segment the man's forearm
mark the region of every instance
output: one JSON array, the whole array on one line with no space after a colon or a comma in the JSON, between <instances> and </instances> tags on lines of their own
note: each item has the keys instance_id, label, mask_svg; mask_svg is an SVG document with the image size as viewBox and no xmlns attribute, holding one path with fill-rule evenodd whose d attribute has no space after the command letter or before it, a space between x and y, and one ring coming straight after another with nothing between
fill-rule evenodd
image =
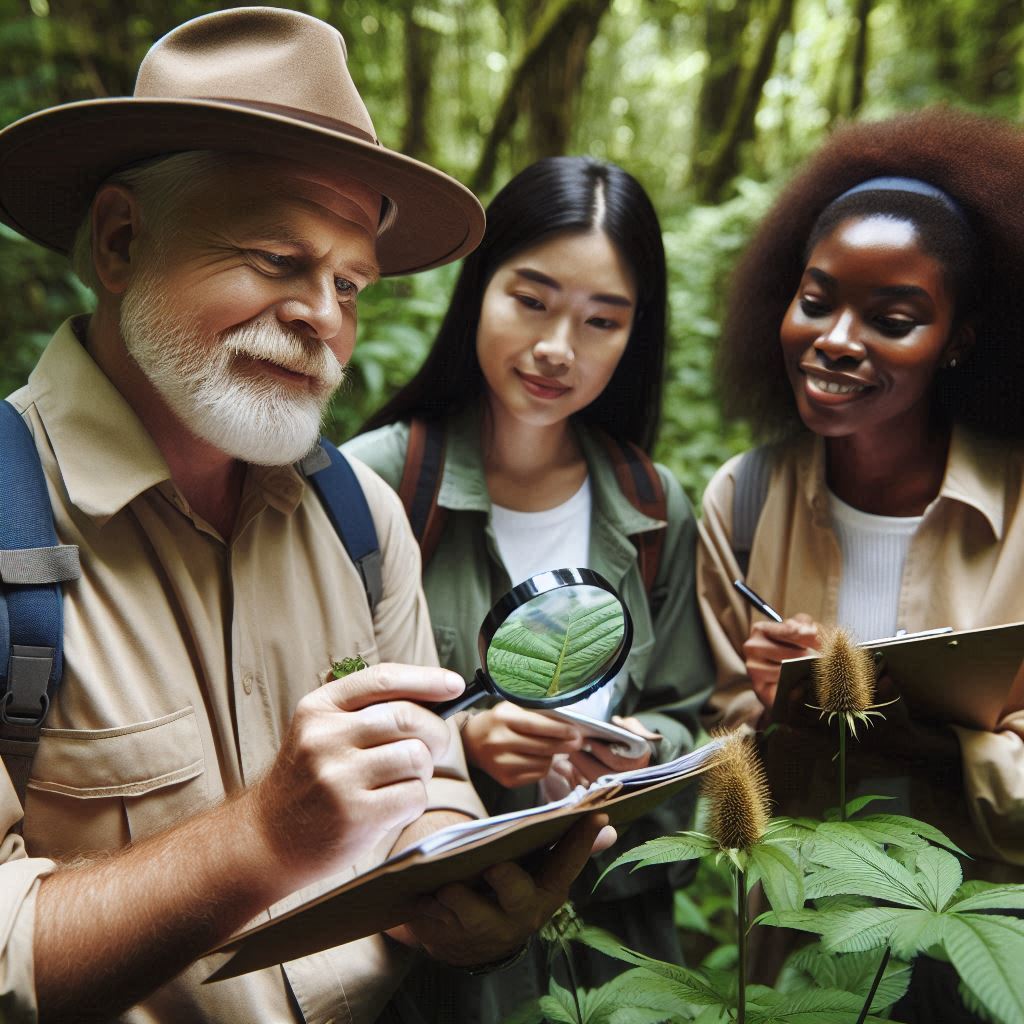
<instances>
[{"instance_id":1,"label":"man's forearm","mask_svg":"<svg viewBox=\"0 0 1024 1024\"><path fill-rule=\"evenodd\" d=\"M273 855L258 828L246 794L116 854L60 869L42 880L37 900L34 954L37 997L41 1022L107 1020L177 975L197 957L289 891L292 881L275 866Z\"/></svg>"}]
</instances>

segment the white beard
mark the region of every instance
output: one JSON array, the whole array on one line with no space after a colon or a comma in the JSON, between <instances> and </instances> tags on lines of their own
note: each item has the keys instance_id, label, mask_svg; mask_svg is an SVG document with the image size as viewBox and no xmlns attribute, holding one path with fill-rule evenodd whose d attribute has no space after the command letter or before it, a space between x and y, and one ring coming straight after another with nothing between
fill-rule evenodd
<instances>
[{"instance_id":1,"label":"white beard","mask_svg":"<svg viewBox=\"0 0 1024 1024\"><path fill-rule=\"evenodd\" d=\"M326 346L287 329L271 314L211 338L203 338L195 319L169 300L155 273L142 272L123 295L120 329L129 353L170 409L194 435L234 458L260 465L287 465L304 457L316 444L327 405L344 378L344 369ZM270 375L246 374L238 370L239 355L267 361L308 376L319 382L312 390L290 385Z\"/></svg>"}]
</instances>

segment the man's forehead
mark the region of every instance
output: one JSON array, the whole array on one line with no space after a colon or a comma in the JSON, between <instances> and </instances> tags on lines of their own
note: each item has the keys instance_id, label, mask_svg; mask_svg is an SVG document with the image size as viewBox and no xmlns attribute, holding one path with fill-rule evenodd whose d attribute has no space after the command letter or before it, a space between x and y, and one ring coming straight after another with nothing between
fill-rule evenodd
<instances>
[{"instance_id":1,"label":"man's forehead","mask_svg":"<svg viewBox=\"0 0 1024 1024\"><path fill-rule=\"evenodd\" d=\"M332 215L356 224L376 239L383 200L382 194L361 181L334 170L289 160L237 154L231 156L224 167L225 180L230 183L230 193L245 201L245 207L254 213L265 207L296 205L327 216Z\"/></svg>"}]
</instances>

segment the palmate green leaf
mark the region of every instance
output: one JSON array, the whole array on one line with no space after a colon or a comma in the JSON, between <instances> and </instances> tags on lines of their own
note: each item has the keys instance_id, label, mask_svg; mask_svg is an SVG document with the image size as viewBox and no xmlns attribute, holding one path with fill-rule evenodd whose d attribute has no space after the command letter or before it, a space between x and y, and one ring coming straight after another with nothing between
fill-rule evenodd
<instances>
[{"instance_id":1,"label":"palmate green leaf","mask_svg":"<svg viewBox=\"0 0 1024 1024\"><path fill-rule=\"evenodd\" d=\"M668 1010L707 1006L722 1007L735 1005L735 982L730 990L712 986L699 972L680 968L676 978L670 978L661 973L650 970L632 972L638 985L639 998L645 1006L655 1006Z\"/></svg>"},{"instance_id":2,"label":"palmate green leaf","mask_svg":"<svg viewBox=\"0 0 1024 1024\"><path fill-rule=\"evenodd\" d=\"M946 851L936 847L930 847L916 854L915 861L916 865L915 880L930 903L931 909L938 912L944 910L963 881L963 873L959 862L956 857Z\"/></svg>"},{"instance_id":3,"label":"palmate green leaf","mask_svg":"<svg viewBox=\"0 0 1024 1024\"><path fill-rule=\"evenodd\" d=\"M871 907L850 912L830 912L825 926L821 931L823 949L838 952L856 952L879 948L889 941L892 932L904 911L899 908Z\"/></svg>"},{"instance_id":4,"label":"palmate green leaf","mask_svg":"<svg viewBox=\"0 0 1024 1024\"><path fill-rule=\"evenodd\" d=\"M964 912L990 909L995 910L1015 910L1024 909L1024 885L991 883L982 881L970 881L962 885L957 892L954 899L946 909L951 912Z\"/></svg>"},{"instance_id":5,"label":"palmate green leaf","mask_svg":"<svg viewBox=\"0 0 1024 1024\"><path fill-rule=\"evenodd\" d=\"M1012 1024L1024 1019L1024 921L1015 918L968 913L946 915L943 926L943 946L961 980L996 1019Z\"/></svg>"},{"instance_id":6,"label":"palmate green leaf","mask_svg":"<svg viewBox=\"0 0 1024 1024\"><path fill-rule=\"evenodd\" d=\"M909 870L871 844L845 837L833 836L826 839L819 838L815 850L815 858L828 856L827 880L831 886L827 894L847 893L867 896L906 906L927 907L924 896ZM806 884L808 894L819 887L814 879L814 872Z\"/></svg>"},{"instance_id":7,"label":"palmate green leaf","mask_svg":"<svg viewBox=\"0 0 1024 1024\"><path fill-rule=\"evenodd\" d=\"M904 830L937 846L942 847L964 857L969 856L942 831L927 823L905 815L885 814L875 814L858 819L853 823L859 827L866 826L883 830Z\"/></svg>"},{"instance_id":8,"label":"palmate green leaf","mask_svg":"<svg viewBox=\"0 0 1024 1024\"><path fill-rule=\"evenodd\" d=\"M699 832L685 831L671 835L659 837L648 841L622 854L604 870L598 880L599 883L609 872L622 865L629 863L635 864L634 871L642 867L679 861L698 859L718 851L718 845L711 837Z\"/></svg>"},{"instance_id":9,"label":"palmate green leaf","mask_svg":"<svg viewBox=\"0 0 1024 1024\"><path fill-rule=\"evenodd\" d=\"M680 999L677 992L661 984L665 979L655 978L646 970L635 969L626 972L597 990L602 996L601 1009L609 1013L609 1021L635 1021L639 1024L650 1021L679 1020L690 1021L699 1011L698 1007ZM630 1017L628 1012L631 1008L644 1016Z\"/></svg>"},{"instance_id":10,"label":"palmate green leaf","mask_svg":"<svg viewBox=\"0 0 1024 1024\"><path fill-rule=\"evenodd\" d=\"M550 994L541 997L539 1004L545 1019L555 1024L583 1024L577 1015L575 1002L572 993L560 986L555 980L551 978L550 985Z\"/></svg>"},{"instance_id":11,"label":"palmate green leaf","mask_svg":"<svg viewBox=\"0 0 1024 1024\"><path fill-rule=\"evenodd\" d=\"M753 924L794 929L821 935L834 918L841 919L848 915L846 911L840 911L835 913L819 911L814 909L805 908L798 910L774 911L764 912L754 920Z\"/></svg>"},{"instance_id":12,"label":"palmate green leaf","mask_svg":"<svg viewBox=\"0 0 1024 1024\"><path fill-rule=\"evenodd\" d=\"M747 1019L750 1024L855 1024L863 1006L864 998L848 992L833 990L810 989L794 993L781 993L768 990L758 994L758 998L749 1000L747 1006ZM870 1014L865 1020L884 1024L884 1019Z\"/></svg>"},{"instance_id":13,"label":"palmate green leaf","mask_svg":"<svg viewBox=\"0 0 1024 1024\"><path fill-rule=\"evenodd\" d=\"M766 895L773 909L782 910L792 910L802 908L804 901L803 873L791 854L784 847L762 843L752 846L749 852L751 865L762 883Z\"/></svg>"},{"instance_id":14,"label":"palmate green leaf","mask_svg":"<svg viewBox=\"0 0 1024 1024\"><path fill-rule=\"evenodd\" d=\"M846 954L827 953L817 942L797 951L787 958L784 977L792 978L794 971L811 978L819 988L839 990L860 995L862 1003L871 987L883 954L882 949ZM910 964L896 958L890 958L873 1000L872 1009L878 1014L902 998L909 985L911 974ZM780 990L789 991L793 986L779 984Z\"/></svg>"},{"instance_id":15,"label":"palmate green leaf","mask_svg":"<svg viewBox=\"0 0 1024 1024\"><path fill-rule=\"evenodd\" d=\"M945 918L943 914L933 911L905 909L898 912L896 923L889 936L890 945L896 955L905 959L912 959L917 956L928 952L941 945Z\"/></svg>"}]
</instances>

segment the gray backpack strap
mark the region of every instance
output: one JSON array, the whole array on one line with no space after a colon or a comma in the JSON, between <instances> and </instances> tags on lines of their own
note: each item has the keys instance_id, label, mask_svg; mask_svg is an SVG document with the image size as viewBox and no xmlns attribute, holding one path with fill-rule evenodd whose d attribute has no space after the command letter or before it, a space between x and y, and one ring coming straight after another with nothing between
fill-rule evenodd
<instances>
[{"instance_id":1,"label":"gray backpack strap","mask_svg":"<svg viewBox=\"0 0 1024 1024\"><path fill-rule=\"evenodd\" d=\"M733 504L732 545L733 551L743 575L747 573L754 534L766 499L772 469L771 446L763 445L745 452L737 465L734 478L735 486Z\"/></svg>"}]
</instances>

